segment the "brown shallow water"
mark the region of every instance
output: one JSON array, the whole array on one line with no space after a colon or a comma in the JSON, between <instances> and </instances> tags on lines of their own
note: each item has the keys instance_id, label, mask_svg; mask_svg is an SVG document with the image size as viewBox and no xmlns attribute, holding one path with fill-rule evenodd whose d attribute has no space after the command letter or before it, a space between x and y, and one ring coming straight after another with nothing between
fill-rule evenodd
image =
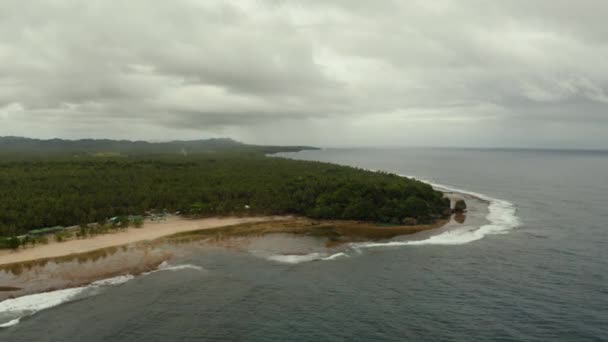
<instances>
[{"instance_id":1,"label":"brown shallow water","mask_svg":"<svg viewBox=\"0 0 608 342\"><path fill-rule=\"evenodd\" d=\"M0 292L0 300L40 292L45 292L63 288L75 287L87 284L100 279L104 279L126 274L139 274L154 269L164 261L171 258L173 254L170 250L147 244L135 244L133 245L107 248L91 252L51 259L0 266L0 283L4 290Z\"/></svg>"}]
</instances>

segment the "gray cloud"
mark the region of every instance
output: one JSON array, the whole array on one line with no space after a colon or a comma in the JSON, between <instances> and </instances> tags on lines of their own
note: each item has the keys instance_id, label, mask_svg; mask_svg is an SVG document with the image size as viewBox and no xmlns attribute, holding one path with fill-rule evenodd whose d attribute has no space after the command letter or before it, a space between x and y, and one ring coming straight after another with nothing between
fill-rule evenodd
<instances>
[{"instance_id":1,"label":"gray cloud","mask_svg":"<svg viewBox=\"0 0 608 342\"><path fill-rule=\"evenodd\" d=\"M608 4L591 0L574 3L565 0L489 2L480 0L463 1L289 1L269 0L229 2L184 0L151 2L138 0L115 2L104 1L44 0L28 2L5 0L0 3L0 135L77 138L86 136L143 139L197 138L226 135L256 143L296 143L338 145L415 145L522 146L604 147L608 142L608 27L603 23Z\"/></svg>"}]
</instances>

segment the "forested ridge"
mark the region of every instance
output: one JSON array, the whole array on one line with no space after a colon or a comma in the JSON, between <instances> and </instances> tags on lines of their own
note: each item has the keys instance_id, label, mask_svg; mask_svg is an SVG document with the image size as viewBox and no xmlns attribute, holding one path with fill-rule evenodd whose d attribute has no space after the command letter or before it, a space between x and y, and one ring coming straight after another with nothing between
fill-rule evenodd
<instances>
[{"instance_id":1,"label":"forested ridge","mask_svg":"<svg viewBox=\"0 0 608 342\"><path fill-rule=\"evenodd\" d=\"M374 172L326 163L267 157L261 155L217 153L213 155L111 158L87 157L67 157L29 161L17 160L0 162L0 236L20 235L32 229L60 225L66 226L101 221L113 216L142 214L149 210L176 212L199 216L244 215L270 215L293 214L316 218L361 220L397 224L408 218L416 218L420 221L430 221L444 214L449 205L441 194L425 183L381 172Z\"/></svg>"},{"instance_id":2,"label":"forested ridge","mask_svg":"<svg viewBox=\"0 0 608 342\"><path fill-rule=\"evenodd\" d=\"M13 159L30 160L34 158L46 160L68 155L121 156L150 156L183 155L207 153L247 153L260 154L292 151L292 152L317 148L305 146L271 146L246 144L227 138L221 138L186 141L155 142L101 139L82 139L78 140L50 139L46 140L17 137L0 137L0 158L7 159Z\"/></svg>"}]
</instances>

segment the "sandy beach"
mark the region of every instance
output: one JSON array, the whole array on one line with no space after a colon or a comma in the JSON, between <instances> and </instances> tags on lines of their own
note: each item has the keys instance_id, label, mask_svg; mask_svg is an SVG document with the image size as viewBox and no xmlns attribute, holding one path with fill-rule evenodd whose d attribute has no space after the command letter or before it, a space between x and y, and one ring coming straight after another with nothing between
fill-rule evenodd
<instances>
[{"instance_id":1,"label":"sandy beach","mask_svg":"<svg viewBox=\"0 0 608 342\"><path fill-rule=\"evenodd\" d=\"M273 220L282 220L290 217L232 217L216 218L188 219L172 216L163 221L146 221L142 228L130 228L123 231L81 239L75 239L59 243L53 241L46 245L40 245L14 251L0 251L0 265L9 264L41 259L58 257L73 254L84 253L104 248L124 245L137 242L154 240L162 237L184 232L223 227L246 223L259 222Z\"/></svg>"}]
</instances>

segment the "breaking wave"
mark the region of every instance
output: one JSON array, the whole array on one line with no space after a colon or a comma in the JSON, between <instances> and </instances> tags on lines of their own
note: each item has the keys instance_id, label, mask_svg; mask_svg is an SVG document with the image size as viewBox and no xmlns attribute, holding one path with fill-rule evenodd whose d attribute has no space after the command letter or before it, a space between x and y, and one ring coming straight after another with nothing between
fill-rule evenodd
<instances>
[{"instance_id":1,"label":"breaking wave","mask_svg":"<svg viewBox=\"0 0 608 342\"><path fill-rule=\"evenodd\" d=\"M320 253L298 254L275 254L267 256L265 259L281 263L290 264L296 264L305 262L318 261L328 261L336 259L342 257L346 257L349 255L343 252L339 252L328 256L326 253Z\"/></svg>"},{"instance_id":2,"label":"breaking wave","mask_svg":"<svg viewBox=\"0 0 608 342\"><path fill-rule=\"evenodd\" d=\"M336 259L342 257L348 257L348 255L347 254L343 252L339 252L339 253L334 254L330 256L326 257L321 260L323 260L327 261Z\"/></svg>"},{"instance_id":3,"label":"breaking wave","mask_svg":"<svg viewBox=\"0 0 608 342\"><path fill-rule=\"evenodd\" d=\"M3 323L0 323L0 328L6 328L18 324L22 318L33 315L40 311L79 299L88 297L97 294L102 288L121 284L125 283L134 278L132 275L123 275L116 277L100 280L85 286L23 296L18 298L8 299L0 302L0 321L7 320Z\"/></svg>"},{"instance_id":4,"label":"breaking wave","mask_svg":"<svg viewBox=\"0 0 608 342\"><path fill-rule=\"evenodd\" d=\"M292 264L296 264L304 262L308 262L321 259L325 256L325 254L317 253L312 253L308 254L276 254L268 256L267 259L273 261L281 263Z\"/></svg>"},{"instance_id":5,"label":"breaking wave","mask_svg":"<svg viewBox=\"0 0 608 342\"><path fill-rule=\"evenodd\" d=\"M0 302L0 322L4 321L4 323L0 323L0 328L6 328L18 324L22 318L33 315L40 311L76 300L92 296L98 293L103 288L123 284L135 278L133 275L128 274L92 282L88 285L79 287L59 290L43 293L34 294L6 300ZM204 270L201 266L189 264L177 265L173 266L163 261L156 270L149 272L143 274L145 275L162 271L195 270L200 271Z\"/></svg>"},{"instance_id":6,"label":"breaking wave","mask_svg":"<svg viewBox=\"0 0 608 342\"><path fill-rule=\"evenodd\" d=\"M134 277L133 275L127 274L129 275L124 275L106 279L96 281L90 284L92 286L106 286L117 285L125 283L135 278Z\"/></svg>"},{"instance_id":7,"label":"breaking wave","mask_svg":"<svg viewBox=\"0 0 608 342\"><path fill-rule=\"evenodd\" d=\"M191 264L174 265L174 266L170 265L165 261L163 261L157 268L157 269L149 272L143 273L143 275L147 275L158 272L165 271L170 271L189 270L204 271L204 268L200 266Z\"/></svg>"},{"instance_id":8,"label":"breaking wave","mask_svg":"<svg viewBox=\"0 0 608 342\"><path fill-rule=\"evenodd\" d=\"M18 324L20 322L20 318L17 318L3 324L0 324L0 328L5 328Z\"/></svg>"},{"instance_id":9,"label":"breaking wave","mask_svg":"<svg viewBox=\"0 0 608 342\"><path fill-rule=\"evenodd\" d=\"M417 179L439 189L451 192L455 192L468 195L489 203L488 208L489 212L486 218L490 223L477 227L466 227L458 229L450 230L423 240L413 241L393 241L378 243L362 243L353 245L354 248L371 248L393 246L439 245L460 245L479 240L488 235L505 234L510 230L520 225L520 221L516 213L515 206L510 202L503 200L490 197L486 195L461 189L455 188L421 179Z\"/></svg>"},{"instance_id":10,"label":"breaking wave","mask_svg":"<svg viewBox=\"0 0 608 342\"><path fill-rule=\"evenodd\" d=\"M167 268L160 269L160 271L168 271L187 270L195 270L202 271L205 269L202 267L197 265L185 264L184 265L180 265L165 267Z\"/></svg>"}]
</instances>

